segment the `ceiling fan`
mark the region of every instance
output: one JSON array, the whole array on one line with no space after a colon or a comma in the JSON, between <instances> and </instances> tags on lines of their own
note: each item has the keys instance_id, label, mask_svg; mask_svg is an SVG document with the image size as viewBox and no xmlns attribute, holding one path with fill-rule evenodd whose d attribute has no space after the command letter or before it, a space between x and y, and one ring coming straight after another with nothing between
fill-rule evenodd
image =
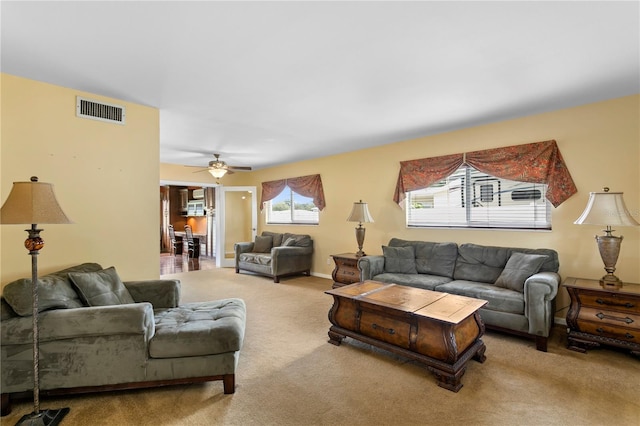
<instances>
[{"instance_id":1,"label":"ceiling fan","mask_svg":"<svg viewBox=\"0 0 640 426\"><path fill-rule=\"evenodd\" d=\"M227 173L231 174L237 171L249 171L253 169L250 167L239 166L235 166L227 165L225 161L219 160L220 154L213 154L216 160L213 160L208 163L208 167L194 172L195 173L204 171L208 171L211 175L217 179L221 178ZM196 167L194 166L187 166L190 167Z\"/></svg>"}]
</instances>

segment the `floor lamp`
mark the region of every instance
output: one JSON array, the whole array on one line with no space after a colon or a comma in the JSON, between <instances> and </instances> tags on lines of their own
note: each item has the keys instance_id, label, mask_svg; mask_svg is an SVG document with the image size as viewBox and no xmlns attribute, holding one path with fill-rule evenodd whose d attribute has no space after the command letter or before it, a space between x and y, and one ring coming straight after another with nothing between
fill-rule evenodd
<instances>
[{"instance_id":1,"label":"floor lamp","mask_svg":"<svg viewBox=\"0 0 640 426\"><path fill-rule=\"evenodd\" d=\"M17 425L57 425L68 412L69 408L41 410L39 404L39 345L38 322L38 287L37 256L45 244L40 235L41 229L37 229L37 224L65 224L72 223L62 210L57 201L52 184L38 182L38 177L31 177L30 182L14 182L9 196L0 210L0 224L31 224L31 228L26 231L29 235L24 244L31 256L32 271L33 325L33 374L34 386L33 390L34 408L33 412L25 415L18 421Z\"/></svg>"}]
</instances>

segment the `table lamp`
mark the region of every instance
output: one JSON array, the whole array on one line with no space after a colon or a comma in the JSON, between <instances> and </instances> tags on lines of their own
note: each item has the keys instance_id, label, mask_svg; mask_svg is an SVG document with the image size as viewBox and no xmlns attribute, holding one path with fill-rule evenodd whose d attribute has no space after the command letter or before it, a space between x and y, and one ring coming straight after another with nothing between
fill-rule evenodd
<instances>
[{"instance_id":1,"label":"table lamp","mask_svg":"<svg viewBox=\"0 0 640 426\"><path fill-rule=\"evenodd\" d=\"M606 226L605 235L599 236L595 236L603 263L604 263L607 274L600 279L601 285L618 287L622 286L622 282L614 273L616 269L615 267L618 257L623 236L613 236L611 226L636 226L640 225L629 213L624 202L622 192L609 192L609 188L605 187L602 192L590 192L588 203L583 213L574 223L581 225L599 225Z\"/></svg>"},{"instance_id":2,"label":"table lamp","mask_svg":"<svg viewBox=\"0 0 640 426\"><path fill-rule=\"evenodd\" d=\"M33 412L25 415L18 421L17 425L57 425L68 412L70 408L65 408L52 410L48 409L41 410L39 404L39 345L38 322L38 283L37 258L39 251L44 246L44 242L40 236L41 229L37 229L37 224L65 224L72 223L62 210L56 199L52 184L39 182L37 177L31 177L30 182L14 182L11 192L0 210L0 224L31 224L31 229L26 230L29 235L24 244L31 256L32 272L33 338L33 374L34 386L33 390L34 408Z\"/></svg>"},{"instance_id":3,"label":"table lamp","mask_svg":"<svg viewBox=\"0 0 640 426\"><path fill-rule=\"evenodd\" d=\"M361 227L363 222L370 223L374 222L374 221L370 213L369 214L367 203L360 201L358 202L354 202L353 208L347 220L347 221L352 222L359 222L359 226L355 230L358 247L358 251L356 254L357 257L361 257L366 255L362 249L364 243L365 233L365 228Z\"/></svg>"}]
</instances>

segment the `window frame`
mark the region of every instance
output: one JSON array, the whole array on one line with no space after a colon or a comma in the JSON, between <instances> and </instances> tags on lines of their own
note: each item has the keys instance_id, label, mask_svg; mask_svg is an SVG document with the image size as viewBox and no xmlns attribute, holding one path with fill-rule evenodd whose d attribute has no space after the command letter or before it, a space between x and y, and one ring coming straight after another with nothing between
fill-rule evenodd
<instances>
[{"instance_id":1,"label":"window frame","mask_svg":"<svg viewBox=\"0 0 640 426\"><path fill-rule=\"evenodd\" d=\"M282 191L275 197L271 200L264 202L264 208L266 211L265 221L267 225L319 225L319 208L313 203L313 198L302 195L292 189L286 184ZM273 211L273 201L277 199L280 195L289 190L289 199L291 208L288 210L290 213L290 221L275 221L272 219ZM312 210L317 214L317 220L307 220L297 219L294 217L295 211L295 205L301 203L296 203L295 198L297 196L309 201L307 202L313 206Z\"/></svg>"}]
</instances>

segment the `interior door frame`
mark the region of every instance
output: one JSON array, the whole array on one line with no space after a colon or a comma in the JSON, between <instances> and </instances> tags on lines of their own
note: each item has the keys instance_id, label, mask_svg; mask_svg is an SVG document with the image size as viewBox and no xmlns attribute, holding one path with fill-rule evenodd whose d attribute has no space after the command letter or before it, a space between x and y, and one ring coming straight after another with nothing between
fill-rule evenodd
<instances>
[{"instance_id":1,"label":"interior door frame","mask_svg":"<svg viewBox=\"0 0 640 426\"><path fill-rule=\"evenodd\" d=\"M242 192L249 193L251 197L250 203L251 207L251 237L250 241L254 241L257 231L257 211L256 192L257 188L254 186L225 186L221 185L217 187L216 194L216 267L235 267L235 258L231 258L227 259L224 249L226 240L225 229L225 196L227 192Z\"/></svg>"},{"instance_id":2,"label":"interior door frame","mask_svg":"<svg viewBox=\"0 0 640 426\"><path fill-rule=\"evenodd\" d=\"M215 251L216 255L216 267L230 267L235 266L234 259L226 259L224 252L224 247L225 237L224 232L225 228L224 223L224 198L222 194L227 191L239 191L250 192L252 197L251 204L252 207L251 218L252 242L257 234L257 215L256 186L224 186L220 184L208 182L179 181L167 180L160 180L160 186L188 186L213 187L217 190L215 191L216 203L216 247Z\"/></svg>"}]
</instances>

